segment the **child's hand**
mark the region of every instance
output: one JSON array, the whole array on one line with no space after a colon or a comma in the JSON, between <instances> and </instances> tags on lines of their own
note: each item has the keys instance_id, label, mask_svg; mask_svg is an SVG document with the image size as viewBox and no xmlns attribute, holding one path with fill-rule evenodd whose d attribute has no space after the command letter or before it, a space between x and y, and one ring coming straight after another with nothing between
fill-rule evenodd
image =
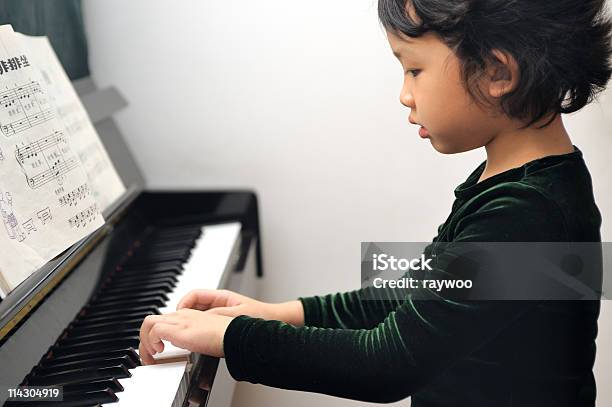
<instances>
[{"instance_id":1,"label":"child's hand","mask_svg":"<svg viewBox=\"0 0 612 407\"><path fill-rule=\"evenodd\" d=\"M155 363L152 355L163 351L164 347L162 340L168 341L175 346L195 352L216 357L224 357L223 346L223 340L225 332L233 317L212 314L190 309L182 309L174 313L161 315L150 315L145 318L140 330L140 339L139 352L142 362L146 365Z\"/></svg>"},{"instance_id":2,"label":"child's hand","mask_svg":"<svg viewBox=\"0 0 612 407\"><path fill-rule=\"evenodd\" d=\"M242 315L269 320L279 320L293 325L300 326L304 325L304 311L300 301L296 300L282 303L268 303L259 301L239 294L229 290L196 289L190 292L182 299L177 306L177 310L188 308L200 310L208 314L222 315L232 317Z\"/></svg>"},{"instance_id":3,"label":"child's hand","mask_svg":"<svg viewBox=\"0 0 612 407\"><path fill-rule=\"evenodd\" d=\"M198 289L190 292L181 299L177 306L177 310L189 308L204 311L208 314L224 315L233 317L241 315L247 315L253 317L265 319L278 319L278 315L276 315L274 304L262 302L239 294L229 290Z\"/></svg>"}]
</instances>

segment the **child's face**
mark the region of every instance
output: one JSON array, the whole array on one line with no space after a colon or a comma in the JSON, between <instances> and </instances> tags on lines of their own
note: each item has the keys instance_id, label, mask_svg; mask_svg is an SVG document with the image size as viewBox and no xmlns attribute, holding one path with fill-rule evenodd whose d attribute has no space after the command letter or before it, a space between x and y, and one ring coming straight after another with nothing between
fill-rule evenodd
<instances>
[{"instance_id":1,"label":"child's face","mask_svg":"<svg viewBox=\"0 0 612 407\"><path fill-rule=\"evenodd\" d=\"M428 131L426 136L437 151L447 154L457 153L474 149L485 145L501 130L501 126L507 125L506 120L500 115L484 109L474 101L461 83L459 61L453 51L434 34L430 32L418 38L412 38L387 32L388 40L393 51L400 61L404 70L404 80L400 96L400 102L411 109L409 120L422 126Z\"/></svg>"}]
</instances>

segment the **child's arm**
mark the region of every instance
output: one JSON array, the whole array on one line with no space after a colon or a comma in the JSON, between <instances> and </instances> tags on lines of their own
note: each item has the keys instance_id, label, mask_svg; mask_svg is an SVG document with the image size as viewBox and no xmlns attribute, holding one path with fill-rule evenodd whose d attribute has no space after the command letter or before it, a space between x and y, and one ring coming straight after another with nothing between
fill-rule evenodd
<instances>
[{"instance_id":1,"label":"child's arm","mask_svg":"<svg viewBox=\"0 0 612 407\"><path fill-rule=\"evenodd\" d=\"M299 301L303 308L304 321L304 325L323 328L368 329L372 328L382 321L393 311L399 307L404 301L400 300L363 301L362 297L366 289L360 289L347 292L330 294L321 296L305 297L300 297Z\"/></svg>"}]
</instances>

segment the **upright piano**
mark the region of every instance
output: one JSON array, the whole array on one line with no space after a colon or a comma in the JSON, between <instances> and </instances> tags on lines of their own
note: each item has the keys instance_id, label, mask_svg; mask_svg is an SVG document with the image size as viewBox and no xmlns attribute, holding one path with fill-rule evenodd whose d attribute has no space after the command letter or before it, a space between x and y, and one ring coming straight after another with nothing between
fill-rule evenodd
<instances>
[{"instance_id":1,"label":"upright piano","mask_svg":"<svg viewBox=\"0 0 612 407\"><path fill-rule=\"evenodd\" d=\"M105 224L35 272L0 302L0 405L11 406L230 406L234 383L222 359L191 353L181 354L166 363L142 366L137 353L139 328L145 316L173 311L180 298L192 288L224 288L254 296L258 279L262 273L257 197L252 191L153 191L148 189L112 117L126 102L115 88L98 90L89 78L74 84L125 184L129 186L121 198L104 211ZM7 401L7 389L19 386L57 386L63 389L63 401Z\"/></svg>"}]
</instances>

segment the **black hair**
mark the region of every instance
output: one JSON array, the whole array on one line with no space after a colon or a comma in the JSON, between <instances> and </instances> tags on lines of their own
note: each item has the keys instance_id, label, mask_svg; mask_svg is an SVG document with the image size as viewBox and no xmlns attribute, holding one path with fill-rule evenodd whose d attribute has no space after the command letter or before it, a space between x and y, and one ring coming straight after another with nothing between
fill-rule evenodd
<instances>
[{"instance_id":1,"label":"black hair","mask_svg":"<svg viewBox=\"0 0 612 407\"><path fill-rule=\"evenodd\" d=\"M501 97L500 106L509 117L528 121L526 128L554 112L551 120L541 127L549 125L558 114L576 112L594 100L599 93L604 90L612 74L611 57L612 51L612 22L606 12L604 0L378 0L378 17L387 31L416 38L430 31L435 33L446 45L454 51L460 62L464 87L477 102L482 102L484 98L480 88L475 85L483 74L487 62L496 62L491 50L496 49L510 53L517 61L521 73L517 88ZM413 20L407 10L409 4L419 21Z\"/></svg>"}]
</instances>

